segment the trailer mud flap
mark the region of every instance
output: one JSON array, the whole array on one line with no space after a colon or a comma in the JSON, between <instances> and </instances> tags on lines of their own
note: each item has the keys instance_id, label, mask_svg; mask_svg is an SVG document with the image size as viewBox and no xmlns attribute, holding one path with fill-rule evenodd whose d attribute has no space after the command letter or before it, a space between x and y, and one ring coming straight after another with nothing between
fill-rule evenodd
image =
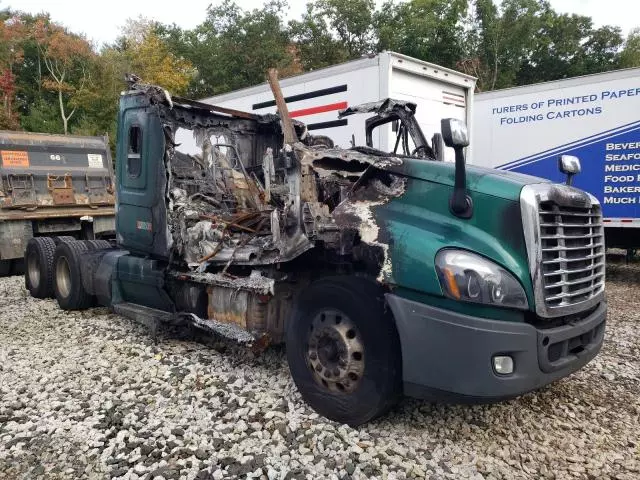
<instances>
[{"instance_id":1,"label":"trailer mud flap","mask_svg":"<svg viewBox=\"0 0 640 480\"><path fill-rule=\"evenodd\" d=\"M26 247L27 242L33 237L33 233L32 226L30 221L5 221L0 223L0 260L9 260L23 257Z\"/></svg>"}]
</instances>

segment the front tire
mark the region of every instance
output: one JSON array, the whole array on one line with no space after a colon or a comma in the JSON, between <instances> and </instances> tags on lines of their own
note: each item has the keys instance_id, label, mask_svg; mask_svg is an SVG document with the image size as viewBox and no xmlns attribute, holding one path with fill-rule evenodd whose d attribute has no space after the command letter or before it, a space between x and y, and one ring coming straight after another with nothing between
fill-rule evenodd
<instances>
[{"instance_id":1,"label":"front tire","mask_svg":"<svg viewBox=\"0 0 640 480\"><path fill-rule=\"evenodd\" d=\"M401 361L398 335L392 319L385 309L382 289L370 281L357 277L328 277L315 282L300 294L287 327L287 357L292 376L304 400L316 411L329 419L354 426L365 423L388 411L399 399L401 392Z\"/></svg>"},{"instance_id":2,"label":"front tire","mask_svg":"<svg viewBox=\"0 0 640 480\"><path fill-rule=\"evenodd\" d=\"M89 250L85 242L77 241L75 242L64 242L59 244L56 249L53 262L54 274L54 293L60 307L65 310L79 310L88 308L92 306L94 302L94 297L87 292L84 287L82 281L82 255Z\"/></svg>"}]
</instances>

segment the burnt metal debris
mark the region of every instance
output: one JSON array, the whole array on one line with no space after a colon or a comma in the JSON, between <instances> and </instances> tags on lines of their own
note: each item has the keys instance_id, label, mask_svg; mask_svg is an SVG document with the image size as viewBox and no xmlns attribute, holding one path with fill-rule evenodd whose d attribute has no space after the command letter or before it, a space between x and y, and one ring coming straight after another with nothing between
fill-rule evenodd
<instances>
[{"instance_id":1,"label":"burnt metal debris","mask_svg":"<svg viewBox=\"0 0 640 480\"><path fill-rule=\"evenodd\" d=\"M173 254L174 276L200 287L184 292L185 298L196 295L206 286L206 297L185 300L200 317L247 330L264 344L283 339L285 314L291 307L292 291L311 279L313 268L300 268L299 262L312 262L314 254L338 264L360 263L363 269L383 283L390 278L392 267L382 226L376 216L374 208L404 194L407 178L397 173L403 165L403 155L376 150L371 145L337 149L328 137L310 135L304 124L289 118L275 72L270 72L270 81L280 115L254 115L170 96L163 88L141 83L134 77L129 77L130 89L147 96L163 125L165 137L164 161L167 172L167 226ZM422 157L432 153L419 128L413 129L415 104L388 100L374 105L348 108L342 115L354 113L375 113L367 124L374 126L397 119L404 125L402 135L411 136Z\"/></svg>"}]
</instances>

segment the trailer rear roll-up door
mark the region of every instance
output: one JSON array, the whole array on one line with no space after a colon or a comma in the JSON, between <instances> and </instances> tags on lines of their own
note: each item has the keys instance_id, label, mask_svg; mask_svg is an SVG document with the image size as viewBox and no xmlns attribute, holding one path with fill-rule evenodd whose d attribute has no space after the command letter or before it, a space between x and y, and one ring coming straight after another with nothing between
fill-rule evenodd
<instances>
[{"instance_id":1,"label":"trailer rear roll-up door","mask_svg":"<svg viewBox=\"0 0 640 480\"><path fill-rule=\"evenodd\" d=\"M462 87L434 79L426 79L420 75L393 67L390 86L390 98L415 102L418 106L415 116L428 140L436 133L440 133L441 127L440 121L444 118L455 118L467 122L466 89ZM445 161L454 161L454 154L452 149L445 149Z\"/></svg>"}]
</instances>

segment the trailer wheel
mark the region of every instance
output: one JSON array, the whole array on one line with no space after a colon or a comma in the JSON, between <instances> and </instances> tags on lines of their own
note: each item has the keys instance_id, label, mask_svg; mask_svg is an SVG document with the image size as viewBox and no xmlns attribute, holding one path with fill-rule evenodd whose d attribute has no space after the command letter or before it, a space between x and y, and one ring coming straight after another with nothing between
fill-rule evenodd
<instances>
[{"instance_id":1,"label":"trailer wheel","mask_svg":"<svg viewBox=\"0 0 640 480\"><path fill-rule=\"evenodd\" d=\"M55 250L54 261L54 293L60 307L65 310L79 310L88 308L93 305L94 301L93 296L86 292L82 283L81 273L82 265L82 254L88 251L87 245L80 241L74 242L64 242L59 244Z\"/></svg>"},{"instance_id":2,"label":"trailer wheel","mask_svg":"<svg viewBox=\"0 0 640 480\"><path fill-rule=\"evenodd\" d=\"M54 240L49 237L37 237L29 239L25 252L25 286L33 298L50 298L54 296L53 287L53 259L56 246Z\"/></svg>"},{"instance_id":3,"label":"trailer wheel","mask_svg":"<svg viewBox=\"0 0 640 480\"><path fill-rule=\"evenodd\" d=\"M329 419L355 426L369 421L389 410L401 396L401 361L398 335L392 319L384 310L383 290L371 282L357 277L331 277L314 282L299 295L292 316L288 322L286 343L288 364L295 383L305 401L315 410Z\"/></svg>"}]
</instances>

